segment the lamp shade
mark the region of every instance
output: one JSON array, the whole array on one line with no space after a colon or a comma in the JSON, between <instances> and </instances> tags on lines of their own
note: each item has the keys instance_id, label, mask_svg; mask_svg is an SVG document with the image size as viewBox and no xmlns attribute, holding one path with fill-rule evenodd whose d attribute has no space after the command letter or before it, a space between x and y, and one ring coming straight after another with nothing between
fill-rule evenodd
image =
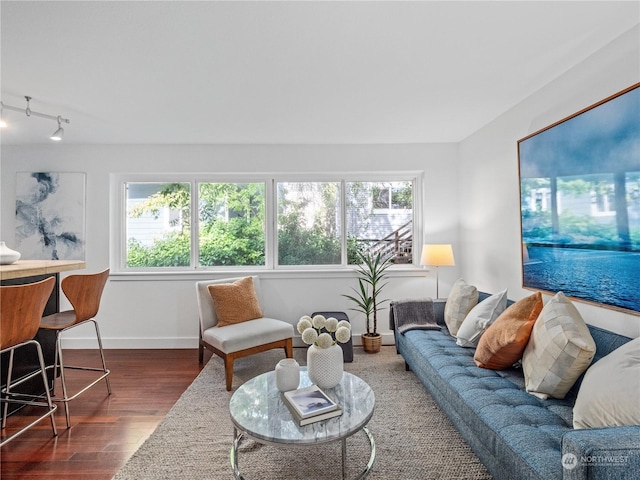
<instances>
[{"instance_id":1,"label":"lamp shade","mask_svg":"<svg viewBox=\"0 0 640 480\"><path fill-rule=\"evenodd\" d=\"M455 262L452 247L450 244L425 244L423 246L420 264L428 266L454 266Z\"/></svg>"}]
</instances>

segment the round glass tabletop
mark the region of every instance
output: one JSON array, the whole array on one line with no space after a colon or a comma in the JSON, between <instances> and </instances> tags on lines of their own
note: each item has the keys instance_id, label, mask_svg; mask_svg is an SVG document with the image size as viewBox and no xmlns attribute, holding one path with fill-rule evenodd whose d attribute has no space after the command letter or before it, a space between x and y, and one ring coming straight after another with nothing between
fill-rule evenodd
<instances>
[{"instance_id":1,"label":"round glass tabletop","mask_svg":"<svg viewBox=\"0 0 640 480\"><path fill-rule=\"evenodd\" d=\"M237 429L262 443L291 444L303 445L329 442L346 438L365 427L373 415L375 400L374 392L364 380L345 371L342 380L336 387L322 390L343 409L341 416L299 427L285 403L281 393L276 389L274 372L270 371L254 378L241 385L231 398L229 406L232 422ZM306 368L302 367L300 375L300 388L311 385Z\"/></svg>"}]
</instances>

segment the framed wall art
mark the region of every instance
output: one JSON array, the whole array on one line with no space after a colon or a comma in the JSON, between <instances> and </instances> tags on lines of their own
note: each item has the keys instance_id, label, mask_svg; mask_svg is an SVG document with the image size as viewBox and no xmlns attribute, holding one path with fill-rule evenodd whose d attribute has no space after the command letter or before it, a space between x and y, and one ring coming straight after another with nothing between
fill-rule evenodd
<instances>
[{"instance_id":1,"label":"framed wall art","mask_svg":"<svg viewBox=\"0 0 640 480\"><path fill-rule=\"evenodd\" d=\"M58 260L85 260L85 173L25 172L18 172L16 176L16 248L21 254L23 259Z\"/></svg>"},{"instance_id":2,"label":"framed wall art","mask_svg":"<svg viewBox=\"0 0 640 480\"><path fill-rule=\"evenodd\" d=\"M521 213L523 287L550 293L561 291L576 299L626 311L633 314L640 314L640 185L640 83L628 88L518 141Z\"/></svg>"}]
</instances>

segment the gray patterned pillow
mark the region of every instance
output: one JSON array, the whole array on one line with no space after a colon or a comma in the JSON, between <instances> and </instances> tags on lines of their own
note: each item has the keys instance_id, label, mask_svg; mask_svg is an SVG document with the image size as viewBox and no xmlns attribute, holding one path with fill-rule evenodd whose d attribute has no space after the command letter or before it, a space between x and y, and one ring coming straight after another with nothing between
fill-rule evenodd
<instances>
[{"instance_id":1,"label":"gray patterned pillow","mask_svg":"<svg viewBox=\"0 0 640 480\"><path fill-rule=\"evenodd\" d=\"M576 308L562 292L558 292L543 308L533 328L531 336L523 355L522 363L527 391L541 398L553 397L562 399L582 373L588 368L595 354L596 346L587 326Z\"/></svg>"},{"instance_id":2,"label":"gray patterned pillow","mask_svg":"<svg viewBox=\"0 0 640 480\"><path fill-rule=\"evenodd\" d=\"M451 335L455 337L463 321L467 315L478 302L478 291L476 287L468 284L462 279L458 279L453 285L446 301L444 312L444 319L449 331Z\"/></svg>"}]
</instances>

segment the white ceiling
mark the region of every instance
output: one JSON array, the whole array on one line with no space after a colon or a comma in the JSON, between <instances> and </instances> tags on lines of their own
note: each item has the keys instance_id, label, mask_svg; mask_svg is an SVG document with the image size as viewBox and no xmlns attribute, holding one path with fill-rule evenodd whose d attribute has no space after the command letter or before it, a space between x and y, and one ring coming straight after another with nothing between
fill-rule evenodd
<instances>
[{"instance_id":1,"label":"white ceiling","mask_svg":"<svg viewBox=\"0 0 640 480\"><path fill-rule=\"evenodd\" d=\"M209 144L216 143L265 144L411 143L460 141L640 22L639 1L562 2L518 1L311 2L125 1L16 2L1 0L1 91L4 104L25 107L24 95L32 95L31 109L70 118L63 142L77 144ZM2 131L3 144L47 143L56 122L4 111L13 128Z\"/></svg>"}]
</instances>

